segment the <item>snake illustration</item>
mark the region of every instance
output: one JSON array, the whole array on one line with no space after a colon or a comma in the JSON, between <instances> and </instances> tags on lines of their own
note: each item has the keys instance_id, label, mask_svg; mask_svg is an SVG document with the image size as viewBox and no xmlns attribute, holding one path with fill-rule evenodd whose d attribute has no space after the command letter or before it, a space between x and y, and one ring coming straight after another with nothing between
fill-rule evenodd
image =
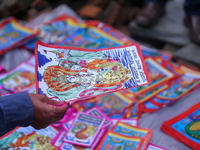
<instances>
[{"instance_id":1,"label":"snake illustration","mask_svg":"<svg viewBox=\"0 0 200 150\"><path fill-rule=\"evenodd\" d=\"M77 123L75 124L76 128L72 129L72 132L75 133L75 137L79 139L84 139L84 140L95 134L95 133L94 131L98 128L93 126L92 126L88 124L82 123Z\"/></svg>"}]
</instances>

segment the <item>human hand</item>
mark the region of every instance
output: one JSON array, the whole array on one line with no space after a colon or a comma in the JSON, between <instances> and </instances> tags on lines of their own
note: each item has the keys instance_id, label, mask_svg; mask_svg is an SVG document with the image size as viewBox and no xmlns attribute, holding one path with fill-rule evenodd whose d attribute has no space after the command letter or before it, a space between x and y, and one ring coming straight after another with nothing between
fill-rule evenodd
<instances>
[{"instance_id":1,"label":"human hand","mask_svg":"<svg viewBox=\"0 0 200 150\"><path fill-rule=\"evenodd\" d=\"M69 107L69 104L64 101L59 101L53 100L44 95L39 94L35 94L29 93L29 95L32 101L34 109L34 120L32 124L32 125L35 129L39 129L44 128L53 123L62 119L64 116Z\"/></svg>"}]
</instances>

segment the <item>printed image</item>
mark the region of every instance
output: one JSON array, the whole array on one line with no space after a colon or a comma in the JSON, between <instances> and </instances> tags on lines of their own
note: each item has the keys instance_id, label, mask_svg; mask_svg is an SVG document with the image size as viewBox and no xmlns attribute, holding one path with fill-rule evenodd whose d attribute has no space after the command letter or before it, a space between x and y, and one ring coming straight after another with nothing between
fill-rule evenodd
<instances>
[{"instance_id":1,"label":"printed image","mask_svg":"<svg viewBox=\"0 0 200 150\"><path fill-rule=\"evenodd\" d=\"M135 139L132 137L125 137L122 135L117 134L113 132L109 132L104 142L100 144L101 146L101 149L106 150L112 149L113 150L117 149L130 150L139 150L141 142L141 139ZM100 146L98 147L99 149L100 147Z\"/></svg>"},{"instance_id":2,"label":"printed image","mask_svg":"<svg viewBox=\"0 0 200 150\"><path fill-rule=\"evenodd\" d=\"M53 139L58 132L58 131L53 128L54 127L48 126L47 128L39 130L35 130L33 127L29 126L27 127L21 127L17 128L12 131L6 136L2 138L0 138L0 149L2 150L6 150L10 149L15 150L37 150L44 149L53 150L57 150L57 148L51 144L52 139Z\"/></svg>"},{"instance_id":3,"label":"printed image","mask_svg":"<svg viewBox=\"0 0 200 150\"><path fill-rule=\"evenodd\" d=\"M114 38L109 35L102 32L95 28L89 27L84 27L86 28L82 28L76 32L75 32L71 35L67 37L61 41L57 43L56 44L56 45L63 46L72 46L84 48L90 49L94 49L103 48L112 47L121 46L123 43L120 41Z\"/></svg>"},{"instance_id":4,"label":"printed image","mask_svg":"<svg viewBox=\"0 0 200 150\"><path fill-rule=\"evenodd\" d=\"M130 104L133 102L129 101L126 101L126 99L122 97L117 93L112 93L114 94L110 94L103 96L104 97L98 99L95 101L95 105L97 105L106 115L110 116L120 111L121 111Z\"/></svg>"},{"instance_id":5,"label":"printed image","mask_svg":"<svg viewBox=\"0 0 200 150\"><path fill-rule=\"evenodd\" d=\"M35 80L36 82L34 67L31 65L24 63L23 63L16 68L12 70L11 71L4 74L0 75L0 84L5 88L13 92L20 92L27 91L35 89Z\"/></svg>"},{"instance_id":6,"label":"printed image","mask_svg":"<svg viewBox=\"0 0 200 150\"><path fill-rule=\"evenodd\" d=\"M89 115L83 113L79 113L77 117L71 127L68 131L63 140L69 143L75 144L80 143L77 145L87 146L91 146L95 139L95 138L100 131L100 130L103 125L105 121L105 119Z\"/></svg>"},{"instance_id":7,"label":"printed image","mask_svg":"<svg viewBox=\"0 0 200 150\"><path fill-rule=\"evenodd\" d=\"M200 136L199 132L200 122L200 109L198 109L185 118L182 119L171 125L171 127L180 133L184 136L199 144L200 144Z\"/></svg>"},{"instance_id":8,"label":"printed image","mask_svg":"<svg viewBox=\"0 0 200 150\"><path fill-rule=\"evenodd\" d=\"M24 40L29 40L29 41L36 36L37 32L38 31L35 31L22 25L18 22L16 18L12 17L5 19L0 25L0 53L2 54L9 50L13 47L15 47L21 45Z\"/></svg>"},{"instance_id":9,"label":"printed image","mask_svg":"<svg viewBox=\"0 0 200 150\"><path fill-rule=\"evenodd\" d=\"M53 44L63 39L80 28L80 26L77 26L75 22L71 19L64 19L66 20L62 20L54 21L42 24L35 27L35 29L39 30L40 32L40 33L37 38L24 45L25 48L30 50L34 50L35 48L36 43L38 39L45 43Z\"/></svg>"},{"instance_id":10,"label":"printed image","mask_svg":"<svg viewBox=\"0 0 200 150\"><path fill-rule=\"evenodd\" d=\"M179 78L175 80L172 86L158 95L157 97L163 99L175 99L175 100L177 99L183 94L194 87L195 85L199 84L200 76L193 76L189 74L187 74L187 73L183 75Z\"/></svg>"},{"instance_id":11,"label":"printed image","mask_svg":"<svg viewBox=\"0 0 200 150\"><path fill-rule=\"evenodd\" d=\"M145 149L147 145L147 144L151 138L152 134L151 131L152 133L152 131L146 128L147 129L144 129L132 126L119 122L118 122L112 130L112 131L125 135L136 137L140 137L144 138L143 148L141 149Z\"/></svg>"},{"instance_id":12,"label":"printed image","mask_svg":"<svg viewBox=\"0 0 200 150\"><path fill-rule=\"evenodd\" d=\"M90 52L89 50L85 51L76 50L68 49L59 49L47 47L40 45L38 47L38 68L37 77L38 75L39 88L38 93L47 95L56 99L63 100L71 100L91 96L112 92L119 90L133 87L148 83L149 82L143 69L141 60L138 54L136 47L132 46L124 48L119 48L110 50L94 51ZM130 61L130 57L134 55L136 61L140 63L138 70L134 69L138 66L134 61ZM137 73L137 76L134 75ZM126 54L129 53L130 55Z\"/></svg>"},{"instance_id":13,"label":"printed image","mask_svg":"<svg viewBox=\"0 0 200 150\"><path fill-rule=\"evenodd\" d=\"M131 88L130 91L132 91L134 93L138 94L145 93L145 91L149 91L154 89L155 88L159 87L159 84L162 84L168 81L174 77L174 74L169 71L162 66L160 65L155 61L151 58L147 58L146 60L145 58L145 64L146 64L149 75L152 82L152 83L147 85L135 87L136 88Z\"/></svg>"},{"instance_id":14,"label":"printed image","mask_svg":"<svg viewBox=\"0 0 200 150\"><path fill-rule=\"evenodd\" d=\"M121 94L121 92L116 92L114 93L108 94L103 96L99 96L92 99L87 100L83 100L80 102L78 101L72 104L74 108L75 108L80 111L86 111L90 109L95 107L96 106L104 113L108 116L110 117L117 113L118 113L124 110L129 106L133 104L132 100L128 98Z\"/></svg>"}]
</instances>

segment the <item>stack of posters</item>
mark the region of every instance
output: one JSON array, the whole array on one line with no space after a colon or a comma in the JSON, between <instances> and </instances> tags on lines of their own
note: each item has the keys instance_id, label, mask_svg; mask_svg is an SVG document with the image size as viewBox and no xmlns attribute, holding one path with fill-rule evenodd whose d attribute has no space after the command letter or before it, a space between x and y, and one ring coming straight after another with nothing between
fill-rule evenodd
<instances>
[{"instance_id":1,"label":"stack of posters","mask_svg":"<svg viewBox=\"0 0 200 150\"><path fill-rule=\"evenodd\" d=\"M21 92L29 91L30 90L34 90L35 88L36 79L35 74L35 67L29 63L23 62L21 64L12 70L9 71L5 73L1 73L0 76L0 85L5 89L14 93Z\"/></svg>"},{"instance_id":2,"label":"stack of posters","mask_svg":"<svg viewBox=\"0 0 200 150\"><path fill-rule=\"evenodd\" d=\"M21 25L17 19L13 17L9 17L11 18L4 19L0 24L0 55L2 55L8 51L24 44L35 38L39 32L25 26Z\"/></svg>"},{"instance_id":3,"label":"stack of posters","mask_svg":"<svg viewBox=\"0 0 200 150\"><path fill-rule=\"evenodd\" d=\"M15 150L42 150L46 149L51 150L57 150L57 148L51 144L52 139L55 138L58 133L58 129L52 126L48 126L47 128L39 130L35 130L33 127L29 126L27 127L18 127L4 135L5 136L0 137L0 149L2 150L6 150L10 149Z\"/></svg>"},{"instance_id":4,"label":"stack of posters","mask_svg":"<svg viewBox=\"0 0 200 150\"><path fill-rule=\"evenodd\" d=\"M143 104L144 106L143 112L153 112L162 108L166 106L167 105L172 104L184 96L197 89L200 87L200 72L198 71L193 70L184 66L178 66L179 72L180 73L176 74L173 72L175 74L175 78L172 80L167 84L168 88L157 94L152 98L150 100Z\"/></svg>"},{"instance_id":5,"label":"stack of posters","mask_svg":"<svg viewBox=\"0 0 200 150\"><path fill-rule=\"evenodd\" d=\"M59 128L59 132L56 137L52 140L52 144L58 148L62 150L68 150L66 149L73 150L84 149L88 150L103 149L105 141L108 137L106 136L111 136L111 141L107 144L107 148L116 148L129 146L136 149L140 149L142 146L144 150L145 149L152 135L151 129L146 129L138 127L138 123L136 119L113 119L109 118L106 114L97 107L94 107L85 112L75 111L72 107L70 109L62 120L54 124L55 127ZM118 130L118 128L123 128L122 130ZM117 126L117 131L114 130ZM130 132L127 131L130 130Z\"/></svg>"},{"instance_id":6,"label":"stack of posters","mask_svg":"<svg viewBox=\"0 0 200 150\"><path fill-rule=\"evenodd\" d=\"M166 133L174 138L179 141L189 146L193 149L198 150L196 149L200 149L200 143L199 139L200 139L199 135L199 131L200 125L199 126L200 121L200 117L199 119L200 113L200 103L198 103L196 104L181 114L167 121L163 122L161 129L162 130Z\"/></svg>"}]
</instances>

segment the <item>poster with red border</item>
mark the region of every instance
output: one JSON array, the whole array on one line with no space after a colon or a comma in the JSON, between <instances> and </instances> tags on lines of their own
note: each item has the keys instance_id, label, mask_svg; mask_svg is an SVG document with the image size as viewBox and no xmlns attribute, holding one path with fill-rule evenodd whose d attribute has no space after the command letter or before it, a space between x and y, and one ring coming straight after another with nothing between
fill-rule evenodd
<instances>
[{"instance_id":1,"label":"poster with red border","mask_svg":"<svg viewBox=\"0 0 200 150\"><path fill-rule=\"evenodd\" d=\"M38 94L44 94L56 100L64 100L67 102L89 98L114 92L138 86L145 85L151 83L151 81L140 50L139 45L133 45L99 49L98 50L78 48L76 47L69 47L50 45L38 41L36 45L35 53L36 63L36 86Z\"/></svg>"},{"instance_id":2,"label":"poster with red border","mask_svg":"<svg viewBox=\"0 0 200 150\"><path fill-rule=\"evenodd\" d=\"M11 17L4 20L4 21L0 23L0 55L2 55L6 52L12 49L22 45L26 43L36 37L39 32L23 25L19 23L17 19L15 17Z\"/></svg>"},{"instance_id":3,"label":"poster with red border","mask_svg":"<svg viewBox=\"0 0 200 150\"><path fill-rule=\"evenodd\" d=\"M198 103L194 105L186 111L179 115L167 121L163 122L161 129L162 130L171 136L180 141L186 144L194 149L200 149L200 137L199 133L200 115L200 103Z\"/></svg>"},{"instance_id":4,"label":"poster with red border","mask_svg":"<svg viewBox=\"0 0 200 150\"><path fill-rule=\"evenodd\" d=\"M156 61L149 57L145 59L145 63L147 67L148 73L149 71L150 78L152 82L153 83L144 86L140 86L133 88L129 89L129 91L133 92L136 96L153 90L159 87L160 87L175 78L175 75L170 71L161 65L156 62Z\"/></svg>"}]
</instances>

